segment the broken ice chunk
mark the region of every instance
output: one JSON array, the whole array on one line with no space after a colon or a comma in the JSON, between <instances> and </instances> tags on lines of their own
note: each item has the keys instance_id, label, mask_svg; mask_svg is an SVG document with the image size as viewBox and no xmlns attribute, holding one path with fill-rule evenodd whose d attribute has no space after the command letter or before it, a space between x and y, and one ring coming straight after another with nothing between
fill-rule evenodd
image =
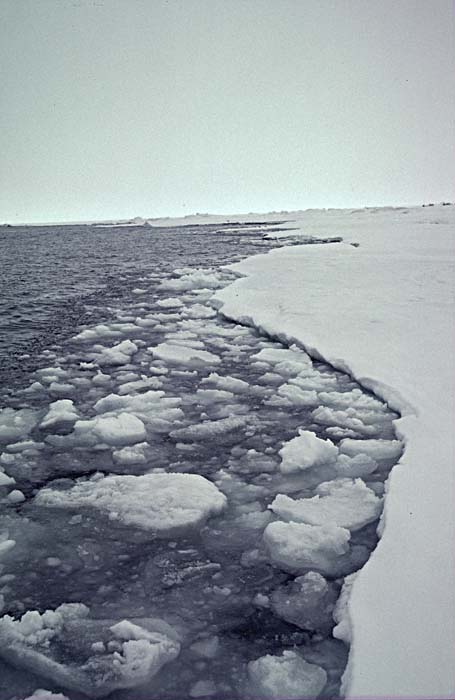
<instances>
[{"instance_id":1,"label":"broken ice chunk","mask_svg":"<svg viewBox=\"0 0 455 700\"><path fill-rule=\"evenodd\" d=\"M340 452L349 456L354 456L360 453L365 454L376 460L393 459L400 457L403 450L403 444L398 440L394 440L372 439L358 440L348 438L341 440L340 447Z\"/></svg>"},{"instance_id":2,"label":"broken ice chunk","mask_svg":"<svg viewBox=\"0 0 455 700\"><path fill-rule=\"evenodd\" d=\"M40 424L40 428L44 429L52 427L56 425L74 424L80 416L71 399L62 399L51 403L47 412Z\"/></svg>"},{"instance_id":3,"label":"broken ice chunk","mask_svg":"<svg viewBox=\"0 0 455 700\"><path fill-rule=\"evenodd\" d=\"M170 343L162 343L156 346L148 348L148 351L152 353L155 358L161 359L168 363L188 366L189 367L203 367L207 364L220 364L221 361L219 357L208 351L181 345Z\"/></svg>"},{"instance_id":4,"label":"broken ice chunk","mask_svg":"<svg viewBox=\"0 0 455 700\"><path fill-rule=\"evenodd\" d=\"M118 366L129 363L132 357L138 350L138 346L130 340L125 340L109 348L96 345L93 349L97 352L94 356L100 366Z\"/></svg>"},{"instance_id":5,"label":"broken ice chunk","mask_svg":"<svg viewBox=\"0 0 455 700\"><path fill-rule=\"evenodd\" d=\"M269 655L263 656L248 664L248 673L252 695L258 698L270 698L276 700L301 700L308 698L315 699L321 692L327 681L327 675L324 669L314 664L307 663L296 651L284 650L281 656Z\"/></svg>"},{"instance_id":6,"label":"broken ice chunk","mask_svg":"<svg viewBox=\"0 0 455 700\"><path fill-rule=\"evenodd\" d=\"M137 464L142 464L146 463L147 459L145 452L148 447L148 442L143 442L131 446L127 446L113 452L113 460L118 464L126 465Z\"/></svg>"},{"instance_id":7,"label":"broken ice chunk","mask_svg":"<svg viewBox=\"0 0 455 700\"><path fill-rule=\"evenodd\" d=\"M228 402L234 398L234 394L228 391L217 389L198 389L195 396L197 403L204 405L209 405L214 403L223 402Z\"/></svg>"},{"instance_id":8,"label":"broken ice chunk","mask_svg":"<svg viewBox=\"0 0 455 700\"><path fill-rule=\"evenodd\" d=\"M247 418L243 416L230 416L219 420L209 421L175 430L170 433L170 437L179 441L186 442L199 441L209 439L215 439L225 434L246 426L248 422Z\"/></svg>"},{"instance_id":9,"label":"broken ice chunk","mask_svg":"<svg viewBox=\"0 0 455 700\"><path fill-rule=\"evenodd\" d=\"M318 401L316 391L307 391L300 388L294 384L290 384L286 383L278 388L278 395L288 400L291 405L299 407L312 406L317 405Z\"/></svg>"},{"instance_id":10,"label":"broken ice chunk","mask_svg":"<svg viewBox=\"0 0 455 700\"><path fill-rule=\"evenodd\" d=\"M69 700L68 697L60 693L54 693L50 691L42 689L38 689L34 691L33 695L27 697L23 700Z\"/></svg>"},{"instance_id":11,"label":"broken ice chunk","mask_svg":"<svg viewBox=\"0 0 455 700\"><path fill-rule=\"evenodd\" d=\"M89 609L81 604L64 604L53 610L48 610L42 614L37 611L29 611L18 621L7 615L0 619L0 655L9 663L42 676L65 688L81 692L93 698L106 696L116 689L126 689L143 685L156 675L162 666L178 656L181 647L174 634L165 634L159 624L157 631L151 631L126 620L111 626L108 621L88 619ZM62 662L62 649L66 651L65 657L71 660Z\"/></svg>"},{"instance_id":12,"label":"broken ice chunk","mask_svg":"<svg viewBox=\"0 0 455 700\"><path fill-rule=\"evenodd\" d=\"M103 442L109 445L118 446L134 444L143 441L146 437L146 432L143 422L137 417L128 413L121 413L116 416L102 416L91 421L87 421L91 426L94 433Z\"/></svg>"},{"instance_id":13,"label":"broken ice chunk","mask_svg":"<svg viewBox=\"0 0 455 700\"><path fill-rule=\"evenodd\" d=\"M359 529L378 518L382 509L382 502L366 484L360 479L341 478L318 485L315 497L295 500L280 493L269 507L277 515L287 521L317 525L331 524L354 531Z\"/></svg>"},{"instance_id":14,"label":"broken ice chunk","mask_svg":"<svg viewBox=\"0 0 455 700\"><path fill-rule=\"evenodd\" d=\"M34 499L34 504L47 507L72 508L85 507L97 509L107 514L113 520L164 535L175 534L188 528L202 526L210 515L220 513L226 505L227 499L215 485L200 475L186 474L148 474L140 476L126 475L104 477L96 480L80 481L69 490L61 491L50 488L42 489Z\"/></svg>"},{"instance_id":15,"label":"broken ice chunk","mask_svg":"<svg viewBox=\"0 0 455 700\"><path fill-rule=\"evenodd\" d=\"M319 438L312 431L299 430L299 435L287 442L279 452L282 460L279 468L282 473L291 473L306 469L323 464L329 464L334 463L338 455L338 449L329 439L325 440Z\"/></svg>"},{"instance_id":16,"label":"broken ice chunk","mask_svg":"<svg viewBox=\"0 0 455 700\"><path fill-rule=\"evenodd\" d=\"M162 281L158 288L163 290L182 291L187 291L197 289L217 289L224 286L225 283L221 280L219 276L209 271L196 269L190 273L181 275L179 279L171 279Z\"/></svg>"},{"instance_id":17,"label":"broken ice chunk","mask_svg":"<svg viewBox=\"0 0 455 700\"><path fill-rule=\"evenodd\" d=\"M332 615L338 594L334 584L328 583L322 575L313 570L302 576L298 577L290 583L273 591L270 597L272 610L281 618L305 630L327 634L334 625Z\"/></svg>"},{"instance_id":18,"label":"broken ice chunk","mask_svg":"<svg viewBox=\"0 0 455 700\"><path fill-rule=\"evenodd\" d=\"M322 525L310 525L305 523L285 522L273 522L268 525L264 532L264 541L269 553L271 561L290 573L300 573L309 570L314 570L329 575L336 575L340 569L340 559L349 552L350 533L347 529L330 524Z\"/></svg>"},{"instance_id":19,"label":"broken ice chunk","mask_svg":"<svg viewBox=\"0 0 455 700\"><path fill-rule=\"evenodd\" d=\"M274 347L264 348L254 355L253 354L252 359L272 364L276 364L289 361L298 363L301 369L312 366L312 360L306 353L296 346L294 345L289 348L276 348Z\"/></svg>"},{"instance_id":20,"label":"broken ice chunk","mask_svg":"<svg viewBox=\"0 0 455 700\"><path fill-rule=\"evenodd\" d=\"M362 453L359 453L353 457L343 454L339 455L334 466L338 474L342 477L362 477L370 475L376 470L378 466L377 462L367 455Z\"/></svg>"},{"instance_id":21,"label":"broken ice chunk","mask_svg":"<svg viewBox=\"0 0 455 700\"><path fill-rule=\"evenodd\" d=\"M183 305L182 301L179 298L175 297L168 297L170 298L161 299L156 302L156 305L162 308L173 308L182 307Z\"/></svg>"},{"instance_id":22,"label":"broken ice chunk","mask_svg":"<svg viewBox=\"0 0 455 700\"><path fill-rule=\"evenodd\" d=\"M237 394L242 394L248 392L251 386L246 381L230 376L222 376L216 373L212 373L206 378L202 379L201 384L212 383L219 389Z\"/></svg>"},{"instance_id":23,"label":"broken ice chunk","mask_svg":"<svg viewBox=\"0 0 455 700\"><path fill-rule=\"evenodd\" d=\"M198 698L211 697L217 693L217 689L215 683L211 680L200 680L195 683L191 688L188 695L192 698Z\"/></svg>"},{"instance_id":24,"label":"broken ice chunk","mask_svg":"<svg viewBox=\"0 0 455 700\"><path fill-rule=\"evenodd\" d=\"M0 409L0 443L6 444L23 438L29 435L36 424L37 420L37 412L30 409L23 409L15 410L11 408Z\"/></svg>"},{"instance_id":25,"label":"broken ice chunk","mask_svg":"<svg viewBox=\"0 0 455 700\"><path fill-rule=\"evenodd\" d=\"M336 410L332 408L320 406L312 412L313 419L318 423L325 425L351 429L362 435L368 435L372 436L378 433L378 429L374 425L367 425L360 419L360 415L354 408L350 407L344 410Z\"/></svg>"}]
</instances>

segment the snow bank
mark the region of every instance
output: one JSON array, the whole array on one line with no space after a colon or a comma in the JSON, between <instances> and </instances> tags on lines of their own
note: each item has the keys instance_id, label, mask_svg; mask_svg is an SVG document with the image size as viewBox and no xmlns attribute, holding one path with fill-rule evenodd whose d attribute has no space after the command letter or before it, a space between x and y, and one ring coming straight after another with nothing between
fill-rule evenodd
<instances>
[{"instance_id":1,"label":"snow bank","mask_svg":"<svg viewBox=\"0 0 455 700\"><path fill-rule=\"evenodd\" d=\"M140 476L127 475L102 477L94 480L80 481L68 490L42 489L33 500L36 505L48 507L67 508L85 507L106 513L110 519L132 526L164 535L175 533L189 527L196 527L202 525L210 515L220 513L226 505L226 498L216 486L202 476L189 474L163 474L159 473Z\"/></svg>"},{"instance_id":2,"label":"snow bank","mask_svg":"<svg viewBox=\"0 0 455 700\"><path fill-rule=\"evenodd\" d=\"M375 391L404 416L395 423L407 449L390 477L384 515L385 528L379 545L353 584L349 607L353 633L349 665L343 685L348 697L455 697L455 669L452 652L455 647L454 542L455 525L454 482L455 367L453 349L455 343L453 302L455 207L437 207L400 210L395 209L304 213L296 223L305 235L342 235L346 243L283 248L249 259L232 268L245 276L216 294L223 313L237 321L250 322L273 335L303 344L309 353L353 374L364 386ZM366 453L367 442L362 440L362 453ZM367 452L373 460L379 455Z\"/></svg>"}]
</instances>

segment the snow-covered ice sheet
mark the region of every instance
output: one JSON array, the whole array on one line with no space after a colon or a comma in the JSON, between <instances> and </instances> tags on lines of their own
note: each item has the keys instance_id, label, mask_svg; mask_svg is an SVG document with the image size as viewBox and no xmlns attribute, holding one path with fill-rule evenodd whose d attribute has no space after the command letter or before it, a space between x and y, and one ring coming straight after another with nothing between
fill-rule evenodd
<instances>
[{"instance_id":1,"label":"snow-covered ice sheet","mask_svg":"<svg viewBox=\"0 0 455 700\"><path fill-rule=\"evenodd\" d=\"M455 206L425 208L311 212L301 214L294 224L302 235L343 236L345 243L284 248L248 259L232 268L245 277L216 294L223 313L234 320L249 322L277 337L300 342L309 353L351 373L360 383L376 392L403 415L395 424L407 447L390 478L385 505L383 536L376 551L354 582L348 608L352 629L352 647L344 684L347 697L455 697L455 667L452 660L455 647L454 544L455 523L454 492L454 320L454 256Z\"/></svg>"}]
</instances>

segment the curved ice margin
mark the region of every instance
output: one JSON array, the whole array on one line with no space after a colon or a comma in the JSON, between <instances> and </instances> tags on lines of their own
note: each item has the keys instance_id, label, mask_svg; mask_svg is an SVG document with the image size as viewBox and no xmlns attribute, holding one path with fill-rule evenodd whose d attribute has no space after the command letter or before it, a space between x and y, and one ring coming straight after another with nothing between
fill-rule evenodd
<instances>
[{"instance_id":1,"label":"curved ice margin","mask_svg":"<svg viewBox=\"0 0 455 700\"><path fill-rule=\"evenodd\" d=\"M455 675L451 656L455 640L453 587L454 557L452 547L454 527L453 498L453 403L445 411L440 405L455 377L453 361L447 360L453 329L447 322L447 307L434 305L436 301L450 303L450 275L441 289L441 274L433 275L439 284L425 278L432 249L415 256L405 235L400 255L390 256L391 245L396 253L398 233L394 230L393 242L384 233L384 239L356 248L348 245L283 247L266 255L257 255L229 268L242 277L216 294L214 300L221 313L231 320L253 326L286 344L296 343L312 356L346 372L402 415L395 422L397 433L407 446L404 454L389 476L382 526L382 537L372 555L356 577L348 605L352 636L348 665L343 678L342 691L346 697L454 697ZM417 241L424 247L435 243L430 238ZM437 453L439 470L430 469ZM428 287L422 297L422 274ZM440 274L441 256L434 261ZM429 357L435 372L428 372Z\"/></svg>"},{"instance_id":2,"label":"curved ice margin","mask_svg":"<svg viewBox=\"0 0 455 700\"><path fill-rule=\"evenodd\" d=\"M374 393L377 397L385 401L391 409L400 414L400 418L393 421L397 436L404 444L404 450L403 457L406 452L406 433L399 430L399 425L405 413L411 415L416 413L415 409L403 399L397 391L383 383L367 377L357 377L345 361L338 358L327 359L314 347L310 347L296 336L274 330L271 326L255 323L252 316L239 315L227 311L224 307L224 302L220 302L221 293L217 293L211 301L212 306L216 307L219 314L229 320L248 327L257 329L260 334L280 343L287 347L294 345L306 352L312 359L323 362L337 370L341 371L355 380L358 384ZM381 539L362 568L345 578L345 584L342 590L343 604L346 608L342 622L342 628L337 636L349 646L349 655L348 662L342 678L341 693L343 697L349 697L349 689L352 673L352 656L354 637L353 622L350 612L350 600L356 588L358 578L361 573L368 565L380 545ZM385 490L384 507L380 517L377 531L380 538L384 532L387 517L388 493L392 473L401 462L402 458L393 466L385 484Z\"/></svg>"}]
</instances>

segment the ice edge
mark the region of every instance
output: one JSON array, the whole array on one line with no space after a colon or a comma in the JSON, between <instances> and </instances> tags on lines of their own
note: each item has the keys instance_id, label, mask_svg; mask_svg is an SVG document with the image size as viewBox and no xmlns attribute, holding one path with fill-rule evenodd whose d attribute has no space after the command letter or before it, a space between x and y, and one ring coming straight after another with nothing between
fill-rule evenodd
<instances>
[{"instance_id":1,"label":"ice edge","mask_svg":"<svg viewBox=\"0 0 455 700\"><path fill-rule=\"evenodd\" d=\"M356 578L352 586L347 607L347 614L353 639L355 631L350 612L350 602L362 573L366 570L382 543L382 536L385 530L387 522L388 493L392 485L391 481L397 468L401 466L408 447L408 438L405 431L401 427L402 422L413 418L419 415L417 409L401 395L401 393L389 385L371 377L357 376L350 366L348 361L342 358L328 360L316 347L309 346L301 339L286 333L274 330L267 324L260 324L255 322L252 316L232 312L228 313L223 309L225 302L218 298L216 292L211 300L211 304L215 307L220 315L229 320L244 326L255 328L258 332L289 347L295 345L303 350L312 358L322 362L348 375L362 386L387 403L390 408L400 414L399 418L393 421L399 439L403 442L404 448L402 456L393 467L385 483L384 509L381 515L378 530L379 541L368 560L356 573ZM348 662L341 680L341 697L351 698L351 700L363 700L350 695L350 687L352 680L352 660L353 642L349 646ZM249 277L249 274L237 274L239 278Z\"/></svg>"}]
</instances>

